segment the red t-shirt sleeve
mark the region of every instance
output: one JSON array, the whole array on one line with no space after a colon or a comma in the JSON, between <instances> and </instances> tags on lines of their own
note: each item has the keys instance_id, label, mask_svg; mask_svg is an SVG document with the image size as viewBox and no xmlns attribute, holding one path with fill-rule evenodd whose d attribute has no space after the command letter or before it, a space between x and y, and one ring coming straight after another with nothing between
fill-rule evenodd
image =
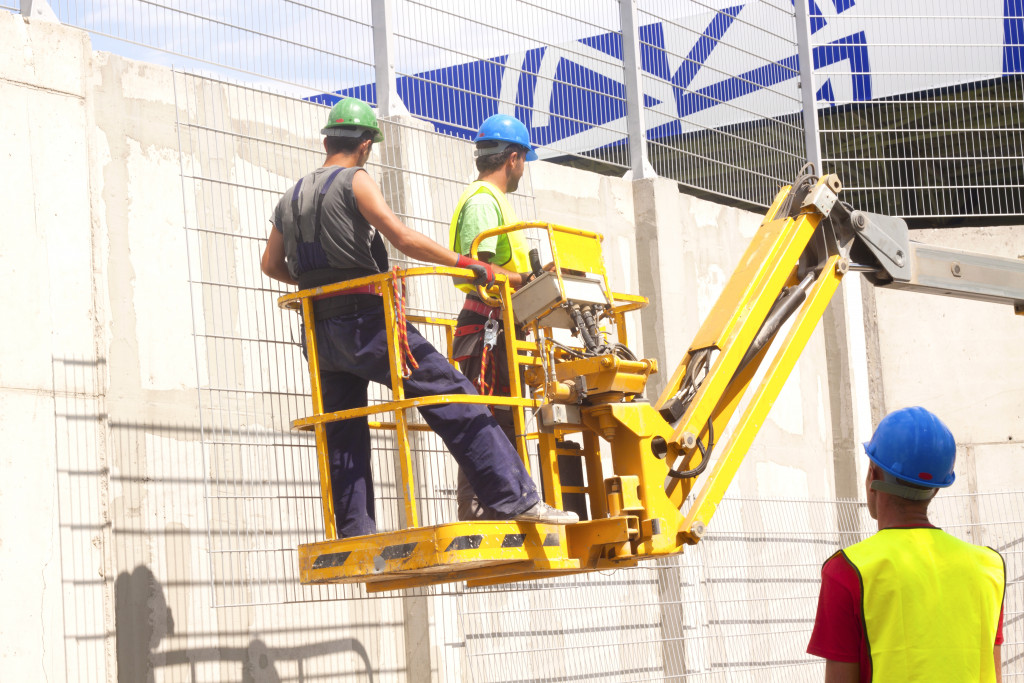
<instances>
[{"instance_id":1,"label":"red t-shirt sleeve","mask_svg":"<svg viewBox=\"0 0 1024 683\"><path fill-rule=\"evenodd\" d=\"M822 567L822 579L815 622L807 650L809 654L840 662L862 662L863 621L861 615L861 588L859 576L842 553L836 553Z\"/></svg>"},{"instance_id":2,"label":"red t-shirt sleeve","mask_svg":"<svg viewBox=\"0 0 1024 683\"><path fill-rule=\"evenodd\" d=\"M1003 606L1001 606L996 635L994 645L998 646L1003 644L1004 641L1003 636Z\"/></svg>"}]
</instances>

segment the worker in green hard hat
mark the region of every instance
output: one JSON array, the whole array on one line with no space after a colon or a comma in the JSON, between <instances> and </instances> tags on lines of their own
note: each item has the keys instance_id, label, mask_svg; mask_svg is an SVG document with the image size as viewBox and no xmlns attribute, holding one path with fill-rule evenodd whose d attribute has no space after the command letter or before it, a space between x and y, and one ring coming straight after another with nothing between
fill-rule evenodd
<instances>
[{"instance_id":1,"label":"worker in green hard hat","mask_svg":"<svg viewBox=\"0 0 1024 683\"><path fill-rule=\"evenodd\" d=\"M864 681L916 681L997 682L1001 679L1002 609L1006 581L1003 557L993 549L969 544L930 524L927 508L938 491L954 483L955 439L946 425L936 416L920 406L893 411L882 420L864 449L870 461L865 483L868 513L877 521L878 533L835 554L823 565L817 615L807 652L826 659L825 680L829 683L858 683Z\"/></svg>"},{"instance_id":2,"label":"worker in green hard hat","mask_svg":"<svg viewBox=\"0 0 1024 683\"><path fill-rule=\"evenodd\" d=\"M458 254L405 225L388 206L377 184L364 169L375 143L384 140L375 113L365 102L347 97L331 108L323 133L326 158L323 166L302 178L282 196L275 209L261 265L263 272L275 279L307 289L385 272L390 268L384 238L411 259L472 269L477 285L488 285L498 272L517 278L517 274ZM473 485L481 500L504 519L555 524L575 523L577 517L545 505L518 455L485 405L462 403L446 403L419 408L429 426L441 437ZM334 412L367 406L367 384L372 381L390 387L389 338L381 297L372 285L313 302L324 412ZM334 509L340 538L376 533L369 430L366 418L329 422L326 428ZM476 394L475 388L411 325L407 325L408 346L418 365L404 383L407 398L433 395Z\"/></svg>"}]
</instances>

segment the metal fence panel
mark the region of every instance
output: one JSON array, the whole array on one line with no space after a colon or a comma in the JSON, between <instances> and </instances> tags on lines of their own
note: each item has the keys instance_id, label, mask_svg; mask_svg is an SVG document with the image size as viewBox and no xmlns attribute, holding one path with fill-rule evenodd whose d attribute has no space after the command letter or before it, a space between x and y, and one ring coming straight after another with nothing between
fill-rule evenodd
<instances>
[{"instance_id":1,"label":"metal fence panel","mask_svg":"<svg viewBox=\"0 0 1024 683\"><path fill-rule=\"evenodd\" d=\"M617 40L618 6L609 0L552 4L521 0L505 3L480 3L467 0L439 4L404 0L398 3L396 34L398 53L399 91L408 110L434 123L437 130L468 139L488 116L499 113L514 115L531 128L531 137L545 158L599 158L603 163L623 170L629 167L628 151L624 146L626 105L621 57L609 46ZM600 156L594 152L598 147L606 150Z\"/></svg>"},{"instance_id":2,"label":"metal fence panel","mask_svg":"<svg viewBox=\"0 0 1024 683\"><path fill-rule=\"evenodd\" d=\"M852 501L820 501L725 498L705 539L682 555L628 569L567 578L490 591L468 590L458 599L474 680L507 683L530 681L775 681L782 683L822 681L824 660L805 654L816 610L821 564L837 550L867 537L876 529L863 503ZM939 496L932 507L933 522L959 538L998 549L1007 563L1007 586L1004 607L1004 680L1024 680L1024 626L1024 587L1020 578L1024 568L1024 492Z\"/></svg>"},{"instance_id":3,"label":"metal fence panel","mask_svg":"<svg viewBox=\"0 0 1024 683\"><path fill-rule=\"evenodd\" d=\"M49 0L49 4L61 22L88 30L95 35L148 49L129 51L144 58L152 56L151 49L186 58L175 64L180 68L187 64L195 71L215 71L222 75L228 70L235 79L248 77L294 86L297 93L312 94L335 88L338 83L373 79L372 36L369 0L350 0L341 5L327 0L290 0L286 2L254 3L238 2L204 3L187 0L142 1L138 0Z\"/></svg>"},{"instance_id":4,"label":"metal fence panel","mask_svg":"<svg viewBox=\"0 0 1024 683\"><path fill-rule=\"evenodd\" d=\"M812 21L818 101L826 106L819 113L823 159L826 169L839 173L846 185L845 199L861 209L913 218L922 226L1009 219L1024 214L1024 144L1021 115L1024 94L1024 7L1021 3L986 0L975 2L886 2L882 0L863 0L853 3L814 3Z\"/></svg>"},{"instance_id":5,"label":"metal fence panel","mask_svg":"<svg viewBox=\"0 0 1024 683\"><path fill-rule=\"evenodd\" d=\"M641 43L647 131L650 157L657 172L690 188L719 197L767 207L779 186L793 180L806 159L798 84L799 69L792 3L761 1L735 4L695 2L684 5L666 0L647 0L640 5Z\"/></svg>"},{"instance_id":6,"label":"metal fence panel","mask_svg":"<svg viewBox=\"0 0 1024 683\"><path fill-rule=\"evenodd\" d=\"M146 59L156 50L183 57L185 67L286 84L294 93L328 103L349 94L377 103L374 41L393 36L397 92L410 112L446 134L469 138L486 116L503 111L526 121L545 158L610 174L640 167L627 145L631 81L639 80L648 157L655 170L692 191L744 206L767 206L779 185L792 180L809 153L804 149L794 4L780 0L636 0L638 27L627 39L640 45L639 74L625 74L619 7L614 0L549 4L528 0L502 2L394 0L393 25L383 26L368 1L344 3L344 9L323 0L294 0L251 7L243 3L195 4L184 0L142 1L52 0L59 20L89 30L107 48L111 39L140 47L129 52ZM860 208L913 218L921 225L1014 221L1024 214L1022 108L1024 91L1024 4L1007 0L984 0L968 5L950 0L891 3L884 0L801 1L810 9L814 99L819 103L821 153L826 168L839 173L848 187L846 198Z\"/></svg>"}]
</instances>

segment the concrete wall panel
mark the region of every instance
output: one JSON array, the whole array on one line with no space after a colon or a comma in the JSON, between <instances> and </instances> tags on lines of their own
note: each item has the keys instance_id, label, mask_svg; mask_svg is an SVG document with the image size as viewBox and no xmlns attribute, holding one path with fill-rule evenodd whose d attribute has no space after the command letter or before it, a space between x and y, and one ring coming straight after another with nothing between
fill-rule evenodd
<instances>
[{"instance_id":1,"label":"concrete wall panel","mask_svg":"<svg viewBox=\"0 0 1024 683\"><path fill-rule=\"evenodd\" d=\"M978 454L978 486L1001 481L1001 488L1022 486L1024 480L1014 474L1016 469L1000 467L1000 460L993 458L993 477L982 472L990 467L982 461L981 452L1018 453L1024 437L1024 317L1015 315L1009 306L875 288L880 365L886 411L912 405L923 405L937 414L950 426L959 445L984 447ZM972 229L914 230L910 238L920 242L1006 257L1024 257L1024 229L1010 226Z\"/></svg>"}]
</instances>

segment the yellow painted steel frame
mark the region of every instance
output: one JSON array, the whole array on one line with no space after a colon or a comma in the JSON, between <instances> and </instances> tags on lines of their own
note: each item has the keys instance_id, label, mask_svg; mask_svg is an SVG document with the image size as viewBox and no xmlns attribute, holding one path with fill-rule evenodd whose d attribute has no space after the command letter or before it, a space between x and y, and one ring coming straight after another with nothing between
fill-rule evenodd
<instances>
[{"instance_id":1,"label":"yellow painted steel frame","mask_svg":"<svg viewBox=\"0 0 1024 683\"><path fill-rule=\"evenodd\" d=\"M605 292L610 294L611 290L607 280L607 274L602 255L601 244L603 236L598 233L545 222L531 221L507 225L484 231L477 235L471 245L470 255L477 259L479 245L482 241L491 237L511 232L531 230L543 230L547 238L554 265L554 271L558 280L559 291L564 292L563 269L594 274L601 277ZM485 287L477 286L478 294L485 302L494 307L501 305L501 301L490 295ZM564 303L564 299L551 307L544 314Z\"/></svg>"},{"instance_id":2,"label":"yellow painted steel frame","mask_svg":"<svg viewBox=\"0 0 1024 683\"><path fill-rule=\"evenodd\" d=\"M328 422L394 412L394 421L371 421L371 428L395 430L403 486L404 526L411 528L419 527L419 518L416 504L412 460L408 436L410 431L421 428L417 425L409 425L404 412L408 409L444 403L473 403L514 406L521 417L523 406L534 406L537 402L520 397L494 397L470 395L444 395L406 399L402 377L397 328L395 318L395 293L391 272L304 290L279 297L279 307L302 311L310 377L313 415L293 420L293 429L314 430L325 533L328 542L338 538L333 505L325 427ZM313 312L313 303L317 298L372 284L382 296L386 325L389 332L389 357L392 397L391 401L366 407L326 413L324 409ZM399 271L398 278L438 275L466 278L472 276L472 272L461 268L437 267L418 267ZM449 360L454 321L411 315L410 321L444 325L449 346ZM507 281L502 276L500 284L507 290Z\"/></svg>"},{"instance_id":3,"label":"yellow painted steel frame","mask_svg":"<svg viewBox=\"0 0 1024 683\"><path fill-rule=\"evenodd\" d=\"M655 406L637 402L584 407L586 425L610 441L616 483L609 491L609 505L627 507L633 499L639 528L631 542L632 552L638 557L679 553L685 544L698 542L733 477L845 272L840 256L832 256L821 267L807 297L793 319L791 328L744 410L727 443L714 449L717 459L689 510L684 510L685 502L697 478L670 478L668 469L694 469L703 459L697 443L708 444L710 433L722 434L740 404L768 351L767 345L742 369L739 364L785 286L796 284L798 263L822 217L813 207L793 218L777 215L791 188L781 189L760 228ZM657 411L679 391L691 358L709 348L719 352L677 426L673 428ZM652 454L654 439L664 439L664 460Z\"/></svg>"}]
</instances>

